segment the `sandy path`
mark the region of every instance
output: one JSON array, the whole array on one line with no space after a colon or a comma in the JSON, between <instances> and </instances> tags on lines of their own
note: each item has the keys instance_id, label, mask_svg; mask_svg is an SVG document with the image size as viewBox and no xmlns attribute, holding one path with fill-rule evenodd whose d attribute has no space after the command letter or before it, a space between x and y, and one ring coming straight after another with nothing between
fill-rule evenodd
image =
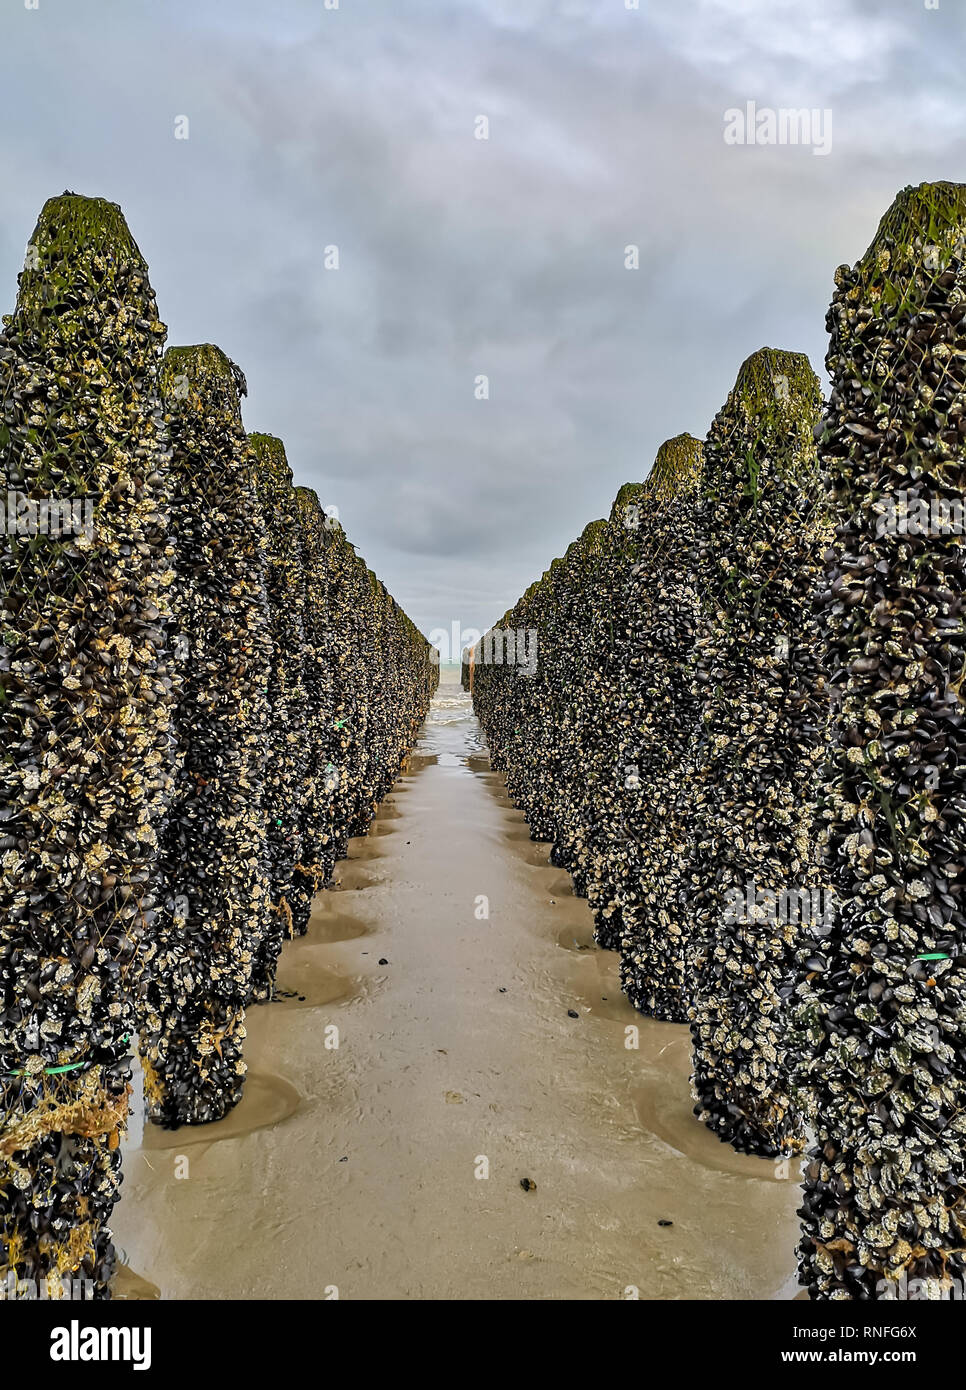
<instances>
[{"instance_id":1,"label":"sandy path","mask_svg":"<svg viewBox=\"0 0 966 1390\"><path fill-rule=\"evenodd\" d=\"M247 1095L233 1115L219 1125L166 1133L153 1128L126 1149L124 1194L113 1226L131 1267L174 1298L359 1298L614 1299L636 1287L642 1298L786 1298L794 1296L797 1184L777 1163L734 1155L691 1117L686 1028L643 1020L622 999L613 954L596 950L588 907L569 892L569 877L551 867L479 751L479 730L458 685L442 685L417 752L365 839L353 841L336 890L319 896L308 937L285 946L278 982L295 996L250 1011ZM625 1048L626 1026L640 1028L639 1050ZM476 918L478 897L488 898L489 919Z\"/></svg>"}]
</instances>

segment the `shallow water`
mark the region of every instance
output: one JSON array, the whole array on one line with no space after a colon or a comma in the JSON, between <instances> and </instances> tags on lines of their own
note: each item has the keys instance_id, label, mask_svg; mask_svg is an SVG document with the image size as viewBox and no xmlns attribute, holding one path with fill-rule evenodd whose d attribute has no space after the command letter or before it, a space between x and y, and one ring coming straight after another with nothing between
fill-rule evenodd
<instances>
[{"instance_id":1,"label":"shallow water","mask_svg":"<svg viewBox=\"0 0 966 1390\"><path fill-rule=\"evenodd\" d=\"M147 1136L144 1146L126 1146L124 1195L113 1225L130 1267L172 1298L372 1298L596 1299L793 1298L798 1169L733 1153L692 1117L687 1028L643 1019L620 994L616 957L593 943L591 913L506 799L503 781L490 773L470 700L450 678L437 695L415 752L367 837L353 840L336 889L318 896L307 937L284 946L278 980L292 996L249 1011L247 1056L253 1079L239 1108L220 1125Z\"/></svg>"}]
</instances>

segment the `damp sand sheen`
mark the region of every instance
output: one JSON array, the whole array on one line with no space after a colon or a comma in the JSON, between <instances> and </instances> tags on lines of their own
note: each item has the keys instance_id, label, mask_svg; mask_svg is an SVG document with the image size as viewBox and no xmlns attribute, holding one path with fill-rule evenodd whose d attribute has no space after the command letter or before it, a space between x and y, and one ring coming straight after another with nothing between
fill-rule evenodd
<instances>
[{"instance_id":1,"label":"damp sand sheen","mask_svg":"<svg viewBox=\"0 0 966 1390\"><path fill-rule=\"evenodd\" d=\"M225 1121L170 1131L134 1127L125 1145L124 1184L112 1224L122 1260L114 1296L213 1299L775 1299L796 1298L797 1165L738 1155L691 1114L689 1029L639 1016L620 993L617 955L594 945L592 915L506 796L502 777L490 770L478 723L456 673L447 669L409 765L336 872L337 887L316 896L308 934L282 948L276 1001L249 1009L246 1095ZM639 1029L639 1048L626 1047L628 1026ZM489 918L476 916L481 897L488 899Z\"/></svg>"}]
</instances>

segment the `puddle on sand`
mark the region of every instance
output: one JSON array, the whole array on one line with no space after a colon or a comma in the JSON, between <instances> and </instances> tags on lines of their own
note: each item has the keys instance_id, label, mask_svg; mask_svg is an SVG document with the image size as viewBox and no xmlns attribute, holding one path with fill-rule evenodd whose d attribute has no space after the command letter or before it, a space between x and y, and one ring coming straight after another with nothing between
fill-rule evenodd
<instances>
[{"instance_id":1,"label":"puddle on sand","mask_svg":"<svg viewBox=\"0 0 966 1390\"><path fill-rule=\"evenodd\" d=\"M324 891L315 897L306 935L287 940L283 944L277 972L277 990L282 997L272 1003L283 1008L312 1008L359 996L364 989L361 981L333 966L326 950L331 944L360 938L369 932L367 924L352 914L340 911Z\"/></svg>"},{"instance_id":2,"label":"puddle on sand","mask_svg":"<svg viewBox=\"0 0 966 1390\"><path fill-rule=\"evenodd\" d=\"M162 1294L158 1286L139 1275L123 1263L118 1263L114 1277L111 1283L111 1300L135 1301L159 1300Z\"/></svg>"},{"instance_id":3,"label":"puddle on sand","mask_svg":"<svg viewBox=\"0 0 966 1390\"><path fill-rule=\"evenodd\" d=\"M313 1008L360 996L362 992L361 982L354 977L343 975L322 963L313 947L304 948L299 955L286 959L284 951L277 973L277 989L280 995L287 996L274 1000L272 1005L288 1008Z\"/></svg>"},{"instance_id":4,"label":"puddle on sand","mask_svg":"<svg viewBox=\"0 0 966 1390\"><path fill-rule=\"evenodd\" d=\"M275 1127L295 1113L301 1102L301 1095L291 1083L275 1073L252 1071L247 1076L242 1100L223 1120L203 1125L184 1125L175 1130L166 1130L152 1124L145 1125L142 1148L145 1152L182 1149L185 1145L204 1144L237 1138L257 1130Z\"/></svg>"},{"instance_id":5,"label":"puddle on sand","mask_svg":"<svg viewBox=\"0 0 966 1390\"><path fill-rule=\"evenodd\" d=\"M408 759L403 769L403 775L418 773L427 767L437 765L438 761L438 755L434 754L416 753L412 753Z\"/></svg>"},{"instance_id":6,"label":"puddle on sand","mask_svg":"<svg viewBox=\"0 0 966 1390\"><path fill-rule=\"evenodd\" d=\"M567 950L583 953L596 951L600 949L594 939L592 929L588 928L568 926L560 930L556 938L557 945Z\"/></svg>"},{"instance_id":7,"label":"puddle on sand","mask_svg":"<svg viewBox=\"0 0 966 1390\"><path fill-rule=\"evenodd\" d=\"M570 875L562 872L559 876L547 882L544 888L550 897L558 898L575 897L573 889L573 882Z\"/></svg>"},{"instance_id":8,"label":"puddle on sand","mask_svg":"<svg viewBox=\"0 0 966 1390\"><path fill-rule=\"evenodd\" d=\"M578 921L565 922L555 937L556 944L568 950L568 956L557 959L570 961L561 983L562 995L583 1019L603 1019L626 1027L631 1024L640 1025L644 1020L627 999L620 987L616 955L593 943L593 923L585 906ZM593 949L579 950L579 945L594 944Z\"/></svg>"},{"instance_id":9,"label":"puddle on sand","mask_svg":"<svg viewBox=\"0 0 966 1390\"><path fill-rule=\"evenodd\" d=\"M515 854L525 863L533 867L542 868L556 868L549 861L550 844L546 842L532 842L526 836L521 842L512 844Z\"/></svg>"},{"instance_id":10,"label":"puddle on sand","mask_svg":"<svg viewBox=\"0 0 966 1390\"><path fill-rule=\"evenodd\" d=\"M368 934L371 929L369 925L351 913L338 911L333 905L317 897L313 906L306 936L285 944L295 946L301 940L322 945L355 939Z\"/></svg>"},{"instance_id":11,"label":"puddle on sand","mask_svg":"<svg viewBox=\"0 0 966 1390\"><path fill-rule=\"evenodd\" d=\"M381 880L375 878L366 871L364 864L354 860L343 860L337 865L333 883L327 891L337 892L342 891L360 891L377 885Z\"/></svg>"},{"instance_id":12,"label":"puddle on sand","mask_svg":"<svg viewBox=\"0 0 966 1390\"><path fill-rule=\"evenodd\" d=\"M687 1076L690 1070L690 1043L687 1025L665 1025L683 1030L684 1036L661 1051L661 1062L668 1062L667 1069L653 1074L648 1084L634 1089L632 1101L639 1123L679 1153L710 1170L769 1183L784 1181L799 1182L801 1158L771 1159L737 1153L730 1145L717 1138L693 1113L694 1102L687 1082L682 1086L682 1069ZM682 1068L682 1057L689 1059Z\"/></svg>"},{"instance_id":13,"label":"puddle on sand","mask_svg":"<svg viewBox=\"0 0 966 1390\"><path fill-rule=\"evenodd\" d=\"M386 850L381 844L381 836L368 833L364 836L353 836L350 842L350 851L342 862L346 864L363 864L385 857Z\"/></svg>"},{"instance_id":14,"label":"puddle on sand","mask_svg":"<svg viewBox=\"0 0 966 1390\"><path fill-rule=\"evenodd\" d=\"M530 844L540 847L547 846L547 854L553 842L544 840L534 840L525 822L521 824L516 824L504 831L505 836L511 840L525 845Z\"/></svg>"},{"instance_id":15,"label":"puddle on sand","mask_svg":"<svg viewBox=\"0 0 966 1390\"><path fill-rule=\"evenodd\" d=\"M606 989L595 992L594 988L574 989L571 994L574 1001L572 1007L577 1009L581 1017L595 1017L625 1025L639 1022L641 1016L635 1011L617 985L610 992ZM591 958L591 951L576 953L581 957Z\"/></svg>"}]
</instances>

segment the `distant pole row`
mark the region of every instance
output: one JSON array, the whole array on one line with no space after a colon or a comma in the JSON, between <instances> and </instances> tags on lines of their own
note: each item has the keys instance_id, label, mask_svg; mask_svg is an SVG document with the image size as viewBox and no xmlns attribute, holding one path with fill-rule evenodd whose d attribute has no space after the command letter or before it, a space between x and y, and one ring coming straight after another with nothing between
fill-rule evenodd
<instances>
[{"instance_id":1,"label":"distant pole row","mask_svg":"<svg viewBox=\"0 0 966 1390\"><path fill-rule=\"evenodd\" d=\"M121 1182L119 1138L127 1116L132 1052L141 1045L148 1118L167 1126L217 1120L243 1095L246 1007L272 997L281 943L307 928L313 892L328 882L352 835L363 833L411 747L439 677L429 646L306 488L294 488L281 440L243 431L239 397L245 380L223 352L210 345L168 350L145 263L117 206L67 194L47 202L30 243L15 308L0 337L0 452L5 526L1 542L3 778L0 818L0 1280L88 1279L105 1295L115 1266L108 1222Z\"/></svg>"},{"instance_id":2,"label":"distant pole row","mask_svg":"<svg viewBox=\"0 0 966 1390\"><path fill-rule=\"evenodd\" d=\"M966 483L966 186L936 183L903 190L861 262L839 270L829 315L831 399L825 404L806 358L765 348L747 360L703 444L685 435L662 446L647 484L622 488L608 522L594 522L463 661L496 766L531 825L594 908L599 944L620 950L622 986L641 1013L691 1025L695 1114L738 1150L769 1157L806 1151L799 1275L814 1299L962 1298L966 1269L966 751L963 509ZM537 675L493 657L500 629L536 630Z\"/></svg>"}]
</instances>

